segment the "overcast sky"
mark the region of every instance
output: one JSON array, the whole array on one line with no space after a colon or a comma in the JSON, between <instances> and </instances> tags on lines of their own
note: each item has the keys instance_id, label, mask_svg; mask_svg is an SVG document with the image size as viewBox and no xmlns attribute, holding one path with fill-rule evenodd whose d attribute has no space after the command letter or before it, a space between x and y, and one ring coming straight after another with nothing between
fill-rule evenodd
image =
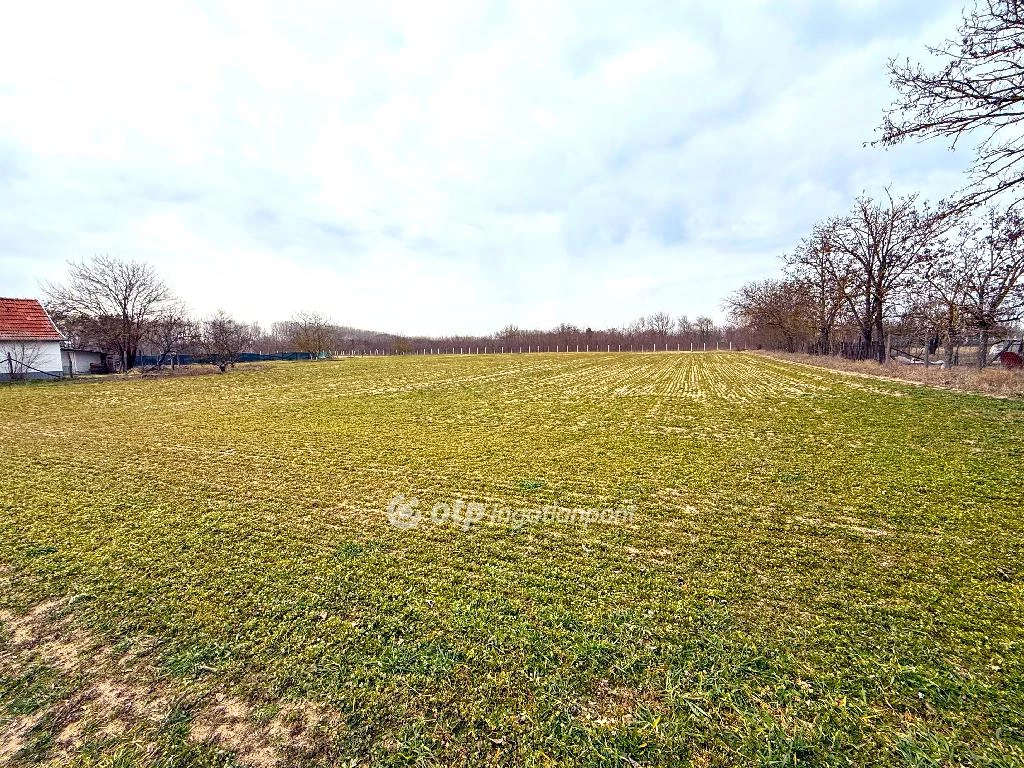
<instances>
[{"instance_id":1,"label":"overcast sky","mask_svg":"<svg viewBox=\"0 0 1024 768\"><path fill-rule=\"evenodd\" d=\"M261 3L248 0L228 3L5 3L0 31L0 295L37 296L42 279L60 279L67 260L100 254L149 261L198 315L221 308L241 319L268 322L315 309L346 325L409 333L491 332L509 323L536 328L566 322L595 327L619 326L651 310L722 317L721 299L743 281L775 273L778 259L817 219L848 209L854 195L889 185L935 198L958 189L971 154L935 143L888 150L863 148L891 99L885 64L894 55L918 57L954 31L962 3L943 0L613 2L386 2Z\"/></svg>"}]
</instances>

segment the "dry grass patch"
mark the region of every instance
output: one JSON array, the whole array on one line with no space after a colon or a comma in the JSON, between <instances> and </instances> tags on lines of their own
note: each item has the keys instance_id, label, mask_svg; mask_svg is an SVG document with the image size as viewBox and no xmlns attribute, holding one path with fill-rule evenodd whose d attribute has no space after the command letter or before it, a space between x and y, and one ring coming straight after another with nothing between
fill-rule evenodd
<instances>
[{"instance_id":1,"label":"dry grass patch","mask_svg":"<svg viewBox=\"0 0 1024 768\"><path fill-rule=\"evenodd\" d=\"M311 704L291 703L281 706L256 708L242 700L221 692L207 693L168 679L152 658L135 654L119 655L76 624L63 601L45 601L22 615L0 610L0 619L8 639L0 655L0 670L10 674L35 667L58 670L67 681L63 693L29 713L0 718L0 763L13 760L30 747L33 732L46 722L51 733L48 758L63 763L79 756L90 743L114 745L123 740L153 740L176 706L188 701L190 713L189 737L194 743L214 746L218 751L228 753L235 764L257 768L272 768L317 750L316 733L338 723L328 712Z\"/></svg>"},{"instance_id":2,"label":"dry grass patch","mask_svg":"<svg viewBox=\"0 0 1024 768\"><path fill-rule=\"evenodd\" d=\"M871 360L854 360L833 356L820 356L774 352L759 354L802 364L882 379L900 381L952 390L977 393L1008 398L1024 398L1024 370L1014 370L993 366L980 370L964 366L958 366L946 369L936 366L906 365L893 362L883 365Z\"/></svg>"},{"instance_id":3,"label":"dry grass patch","mask_svg":"<svg viewBox=\"0 0 1024 768\"><path fill-rule=\"evenodd\" d=\"M590 694L578 703L578 716L582 721L601 727L614 729L629 726L639 720L650 717L652 713L664 712L663 704L650 691L641 691L632 686L621 684L616 685L605 679L600 679Z\"/></svg>"}]
</instances>

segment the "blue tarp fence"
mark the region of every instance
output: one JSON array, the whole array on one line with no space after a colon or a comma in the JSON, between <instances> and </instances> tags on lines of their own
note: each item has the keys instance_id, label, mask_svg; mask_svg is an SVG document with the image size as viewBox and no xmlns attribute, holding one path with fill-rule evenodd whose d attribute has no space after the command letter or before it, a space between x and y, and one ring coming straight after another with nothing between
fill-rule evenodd
<instances>
[{"instance_id":1,"label":"blue tarp fence","mask_svg":"<svg viewBox=\"0 0 1024 768\"><path fill-rule=\"evenodd\" d=\"M280 353L243 353L239 355L239 362L254 362L287 360L289 361L310 359L309 353L301 352L284 352ZM208 362L208 359L200 355L181 354L176 356L176 362L180 365L185 365ZM156 366L159 360L158 356L140 355L137 358L137 365L144 367ZM169 366L171 361L165 358L164 364Z\"/></svg>"}]
</instances>

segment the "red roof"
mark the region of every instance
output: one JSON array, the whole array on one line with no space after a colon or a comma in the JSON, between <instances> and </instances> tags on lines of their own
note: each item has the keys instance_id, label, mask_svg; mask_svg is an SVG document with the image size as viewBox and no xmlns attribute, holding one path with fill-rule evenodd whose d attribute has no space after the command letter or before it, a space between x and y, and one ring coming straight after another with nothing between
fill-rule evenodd
<instances>
[{"instance_id":1,"label":"red roof","mask_svg":"<svg viewBox=\"0 0 1024 768\"><path fill-rule=\"evenodd\" d=\"M30 299L4 298L0 297L0 340L64 341L64 337L58 330L38 300Z\"/></svg>"}]
</instances>

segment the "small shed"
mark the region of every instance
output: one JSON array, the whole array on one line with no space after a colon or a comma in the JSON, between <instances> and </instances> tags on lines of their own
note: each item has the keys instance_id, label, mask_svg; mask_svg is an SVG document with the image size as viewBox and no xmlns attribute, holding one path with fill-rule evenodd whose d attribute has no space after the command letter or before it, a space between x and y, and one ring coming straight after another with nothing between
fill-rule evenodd
<instances>
[{"instance_id":1,"label":"small shed","mask_svg":"<svg viewBox=\"0 0 1024 768\"><path fill-rule=\"evenodd\" d=\"M63 362L61 348L64 338L38 300L34 299L0 297L0 380L44 378L60 378L63 374Z\"/></svg>"},{"instance_id":2,"label":"small shed","mask_svg":"<svg viewBox=\"0 0 1024 768\"><path fill-rule=\"evenodd\" d=\"M66 376L74 376L99 373L108 373L112 368L109 361L109 355L102 351L91 349L77 348L65 346L62 350L63 356L63 371Z\"/></svg>"}]
</instances>

